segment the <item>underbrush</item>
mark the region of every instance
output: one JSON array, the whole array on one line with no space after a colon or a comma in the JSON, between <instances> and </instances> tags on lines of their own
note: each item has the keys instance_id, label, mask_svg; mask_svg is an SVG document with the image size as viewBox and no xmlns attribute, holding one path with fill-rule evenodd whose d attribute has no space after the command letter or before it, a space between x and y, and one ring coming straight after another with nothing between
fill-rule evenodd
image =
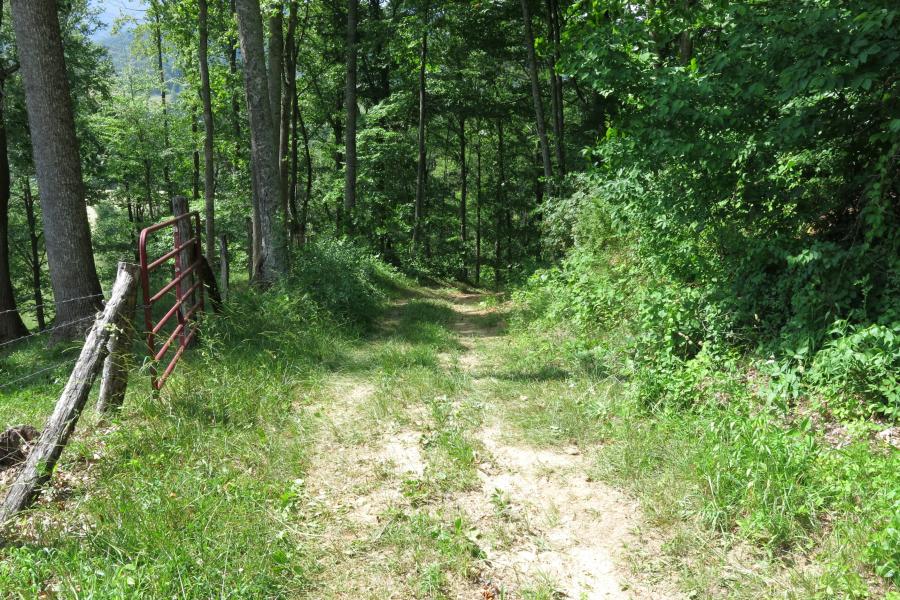
<instances>
[{"instance_id":1,"label":"underbrush","mask_svg":"<svg viewBox=\"0 0 900 600\"><path fill-rule=\"evenodd\" d=\"M5 529L8 543L0 552L0 597L185 598L267 598L293 596L304 590L315 570L315 548L296 530L296 485L303 480L313 425L292 408L300 392L312 388L325 372L351 364L350 347L378 311L391 285L402 285L399 276L350 245L317 244L304 250L292 279L265 291L234 289L222 314L208 317L203 324L201 343L186 355L158 398L152 397L144 373L133 373L124 408L105 423L89 409L59 464L51 486L33 509L20 515Z\"/></svg>"},{"instance_id":2,"label":"underbrush","mask_svg":"<svg viewBox=\"0 0 900 600\"><path fill-rule=\"evenodd\" d=\"M786 328L773 336L762 315L751 315L759 323L748 327L719 280L689 282L670 274L632 230L622 224L614 209L595 197L585 197L574 233L575 245L557 268L537 272L514 296L518 316L513 327L520 347L512 352L509 368L556 369L590 381L591 393L557 415L575 411L569 439L582 441L597 437L605 441L597 473L634 490L645 500L645 509L677 539L686 528L695 528L695 538L714 531L722 543L747 545L776 571L792 573L781 585L791 593L824 597L873 597L896 592L900 583L900 494L900 453L886 441L897 419L900 395L900 325L886 313L876 322L843 318L824 331ZM703 572L700 545L689 548L674 542L668 550L682 555L683 577L689 587L709 591L711 571ZM749 576L742 578L744 588L724 594L750 597L776 594ZM729 569L726 558L718 559L718 570ZM525 422L524 427L539 430L544 427ZM553 361L546 359L548 347L553 347Z\"/></svg>"}]
</instances>

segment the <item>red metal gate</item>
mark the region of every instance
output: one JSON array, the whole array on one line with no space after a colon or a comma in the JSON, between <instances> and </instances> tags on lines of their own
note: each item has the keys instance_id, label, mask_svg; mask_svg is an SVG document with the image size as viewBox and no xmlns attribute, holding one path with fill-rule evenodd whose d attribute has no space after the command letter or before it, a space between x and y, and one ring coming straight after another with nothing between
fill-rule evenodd
<instances>
[{"instance_id":1,"label":"red metal gate","mask_svg":"<svg viewBox=\"0 0 900 600\"><path fill-rule=\"evenodd\" d=\"M184 352L196 335L197 331L196 313L204 309L204 293L200 271L202 257L199 212L187 213L143 229L140 234L139 253L148 349L153 361L151 368L151 380L154 390L160 390ZM171 228L173 235L173 245L171 250L152 260L148 258L147 243L153 234ZM151 274L174 258L173 275L156 291L151 290ZM156 339L173 318L177 315L177 324L168 335L166 340L157 350ZM174 353L160 375L157 367L171 350L176 339L178 340ZM154 322L154 309L155 305L168 306L168 310ZM174 291L174 299L170 307L166 296Z\"/></svg>"}]
</instances>

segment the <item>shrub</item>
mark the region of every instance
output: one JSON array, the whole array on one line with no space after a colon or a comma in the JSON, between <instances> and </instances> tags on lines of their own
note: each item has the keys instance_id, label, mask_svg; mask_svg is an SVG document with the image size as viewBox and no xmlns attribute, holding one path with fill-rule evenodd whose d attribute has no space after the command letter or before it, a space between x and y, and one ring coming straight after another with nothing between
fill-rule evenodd
<instances>
[{"instance_id":1,"label":"shrub","mask_svg":"<svg viewBox=\"0 0 900 600\"><path fill-rule=\"evenodd\" d=\"M866 326L854 325L845 321L837 321L830 331L831 338L815 356L809 378L809 382L813 389L821 392L830 405L831 410L841 416L867 416L878 414L894 419L900 418L900 344L900 321L887 325L873 324Z\"/></svg>"}]
</instances>

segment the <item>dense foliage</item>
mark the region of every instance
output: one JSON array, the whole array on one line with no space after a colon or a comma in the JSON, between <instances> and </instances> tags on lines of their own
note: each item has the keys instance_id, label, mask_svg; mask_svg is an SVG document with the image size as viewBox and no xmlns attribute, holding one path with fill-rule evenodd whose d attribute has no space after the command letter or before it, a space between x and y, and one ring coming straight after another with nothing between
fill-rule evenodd
<instances>
[{"instance_id":1,"label":"dense foliage","mask_svg":"<svg viewBox=\"0 0 900 600\"><path fill-rule=\"evenodd\" d=\"M570 10L561 69L602 96L604 137L590 149L588 174L573 179L574 194L544 202L545 248L563 259L557 267L538 271L519 294L528 318L578 333L571 357L596 375L624 382L652 429L691 456L676 468L674 457L658 464L695 483L702 502L696 509L707 523L774 548L806 546L812 534L858 550L872 571L897 583L897 453L872 434L891 431L900 410L900 168L900 83L896 76L900 12L893 3L813 0L791 3L662 2L641 4L611 1L578 4ZM853 561L848 550L836 551L820 594L867 595L870 588L847 565ZM821 533L836 515L864 515L857 525Z\"/></svg>"}]
</instances>

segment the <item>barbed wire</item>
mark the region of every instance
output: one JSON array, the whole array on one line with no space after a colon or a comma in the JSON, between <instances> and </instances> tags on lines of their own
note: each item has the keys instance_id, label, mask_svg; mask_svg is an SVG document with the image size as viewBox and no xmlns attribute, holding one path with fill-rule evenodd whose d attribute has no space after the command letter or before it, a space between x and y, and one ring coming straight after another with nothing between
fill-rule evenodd
<instances>
[{"instance_id":1,"label":"barbed wire","mask_svg":"<svg viewBox=\"0 0 900 600\"><path fill-rule=\"evenodd\" d=\"M0 311L0 315L16 312L29 312L37 310L38 308L42 308L50 306L56 306L81 300L97 298L103 298L103 293L90 295L58 301L46 301L39 305L23 306L25 307L19 306L15 309L11 309Z\"/></svg>"},{"instance_id":2,"label":"barbed wire","mask_svg":"<svg viewBox=\"0 0 900 600\"><path fill-rule=\"evenodd\" d=\"M27 335L12 339L2 343L0 343L0 348L19 342L26 339L42 335L77 324L77 323L89 320L94 320L97 316L92 314L88 316L66 322L59 325L34 332Z\"/></svg>"},{"instance_id":3,"label":"barbed wire","mask_svg":"<svg viewBox=\"0 0 900 600\"><path fill-rule=\"evenodd\" d=\"M63 361L58 362L48 367L33 372L29 374L11 381L0 384L0 389L4 389L32 378L43 373L59 369L61 367L75 362L78 357L76 356Z\"/></svg>"}]
</instances>

